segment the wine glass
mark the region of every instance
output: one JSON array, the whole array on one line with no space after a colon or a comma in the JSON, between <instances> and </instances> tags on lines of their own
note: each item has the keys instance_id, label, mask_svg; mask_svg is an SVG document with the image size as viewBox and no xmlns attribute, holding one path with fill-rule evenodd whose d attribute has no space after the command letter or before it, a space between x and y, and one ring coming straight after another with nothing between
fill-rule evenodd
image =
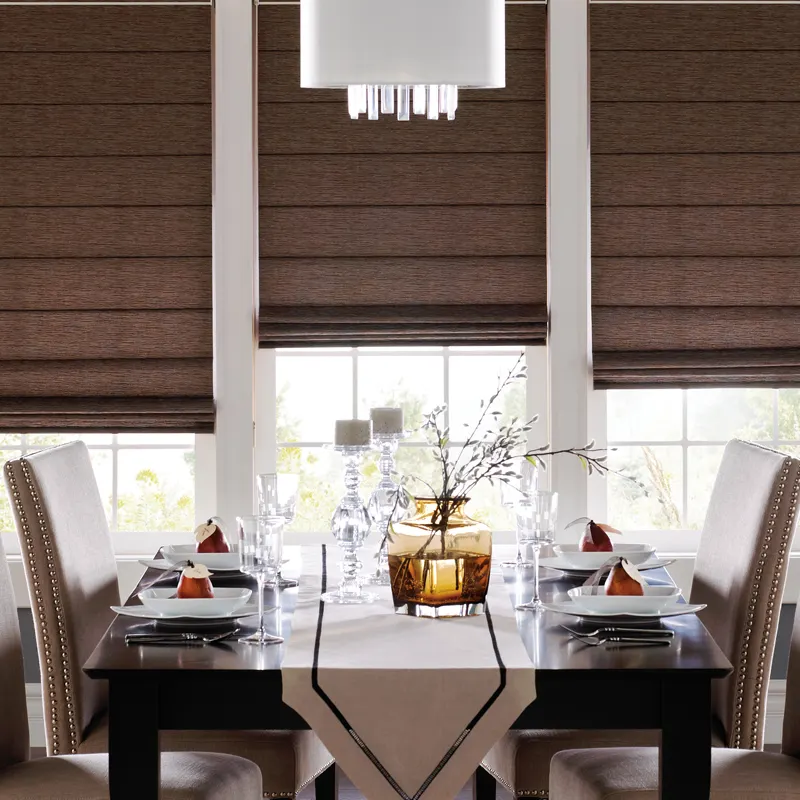
<instances>
[{"instance_id":1,"label":"wine glass","mask_svg":"<svg viewBox=\"0 0 800 800\"><path fill-rule=\"evenodd\" d=\"M539 471L537 466L525 460L519 469L520 477L518 483L508 483L504 481L500 482L501 503L504 507L513 509L520 502L528 498L538 489ZM529 568L534 566L533 562L523 559L522 550L518 539L518 547L515 561L502 561L502 567L515 568L519 571L524 568Z\"/></svg>"},{"instance_id":2,"label":"wine glass","mask_svg":"<svg viewBox=\"0 0 800 800\"><path fill-rule=\"evenodd\" d=\"M299 476L295 474L264 473L257 476L257 482L259 514L269 516L282 517L287 525L291 524L296 515L296 510L299 486ZM280 546L280 557L274 583L277 588L290 588L298 585L298 580L282 577L282 536Z\"/></svg>"},{"instance_id":3,"label":"wine glass","mask_svg":"<svg viewBox=\"0 0 800 800\"><path fill-rule=\"evenodd\" d=\"M246 643L261 645L279 644L284 641L282 637L270 634L266 631L264 623L264 590L267 580L275 576L280 566L281 556L281 549L280 545L285 521L282 517L258 515L254 516L237 517L240 564L241 571L256 578L258 586L258 610L259 628L255 633L240 640Z\"/></svg>"},{"instance_id":4,"label":"wine glass","mask_svg":"<svg viewBox=\"0 0 800 800\"><path fill-rule=\"evenodd\" d=\"M558 497L557 492L535 491L518 502L515 507L516 513L517 541L520 549L530 547L533 555L533 595L530 601L516 606L516 610L537 610L542 606L539 594L539 558L541 546L553 542L555 537Z\"/></svg>"}]
</instances>

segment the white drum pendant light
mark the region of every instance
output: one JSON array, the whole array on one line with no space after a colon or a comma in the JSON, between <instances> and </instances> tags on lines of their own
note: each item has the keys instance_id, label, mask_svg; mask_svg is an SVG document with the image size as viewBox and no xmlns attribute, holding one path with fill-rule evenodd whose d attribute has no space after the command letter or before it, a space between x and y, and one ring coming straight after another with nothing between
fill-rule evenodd
<instances>
[{"instance_id":1,"label":"white drum pendant light","mask_svg":"<svg viewBox=\"0 0 800 800\"><path fill-rule=\"evenodd\" d=\"M408 120L412 112L434 120L444 114L454 120L459 88L501 88L505 86L505 0L301 0L301 86L305 88L347 88L350 116L355 119L366 113L369 119L378 119L379 113L396 114L399 120Z\"/></svg>"}]
</instances>

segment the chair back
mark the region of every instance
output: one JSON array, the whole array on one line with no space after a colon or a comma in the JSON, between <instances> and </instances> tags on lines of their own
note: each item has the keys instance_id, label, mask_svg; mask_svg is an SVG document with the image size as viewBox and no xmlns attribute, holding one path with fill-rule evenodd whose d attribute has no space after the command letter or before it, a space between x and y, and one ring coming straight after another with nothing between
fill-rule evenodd
<instances>
[{"instance_id":1,"label":"chair back","mask_svg":"<svg viewBox=\"0 0 800 800\"><path fill-rule=\"evenodd\" d=\"M0 770L29 758L29 734L22 649L17 611L8 564L3 546L0 539L0 678L3 688L0 694Z\"/></svg>"},{"instance_id":2,"label":"chair back","mask_svg":"<svg viewBox=\"0 0 800 800\"><path fill-rule=\"evenodd\" d=\"M800 481L800 460L748 442L733 440L727 444L712 493L698 551L690 601L709 605L699 616L734 666L734 673L724 680L714 682L712 707L728 747L758 749L763 746L766 695L788 562L788 555L795 527Z\"/></svg>"},{"instance_id":3,"label":"chair back","mask_svg":"<svg viewBox=\"0 0 800 800\"><path fill-rule=\"evenodd\" d=\"M83 442L73 442L6 462L5 477L25 565L37 638L44 699L46 740L49 755L75 753L92 719L106 710L107 688L104 683L90 680L82 671L83 665L114 618L110 605L120 603L116 563L104 509L95 479L88 450Z\"/></svg>"},{"instance_id":4,"label":"chair back","mask_svg":"<svg viewBox=\"0 0 800 800\"><path fill-rule=\"evenodd\" d=\"M800 759L800 598L795 613L793 631L791 640L789 661L786 686L786 699L784 713L782 744L782 753Z\"/></svg>"}]
</instances>

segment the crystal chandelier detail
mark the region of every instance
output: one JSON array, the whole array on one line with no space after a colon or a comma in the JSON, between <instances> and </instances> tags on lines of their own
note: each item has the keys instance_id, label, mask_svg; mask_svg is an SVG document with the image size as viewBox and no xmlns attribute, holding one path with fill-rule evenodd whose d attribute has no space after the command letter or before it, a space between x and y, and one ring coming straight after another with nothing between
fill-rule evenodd
<instances>
[{"instance_id":1,"label":"crystal chandelier detail","mask_svg":"<svg viewBox=\"0 0 800 800\"><path fill-rule=\"evenodd\" d=\"M369 120L378 120L380 114L392 115L396 113L398 121L410 121L411 114L425 116L431 120L436 120L441 115L446 115L448 120L454 120L458 102L458 85L371 85L361 84L348 86L348 108L351 119L358 119L361 114L366 114Z\"/></svg>"},{"instance_id":2,"label":"crystal chandelier detail","mask_svg":"<svg viewBox=\"0 0 800 800\"><path fill-rule=\"evenodd\" d=\"M410 121L412 114L436 120L443 116L450 120L455 119L460 89L505 87L505 0L300 0L300 24L301 86L308 88L346 88L350 118L378 120L381 114L396 115L399 121Z\"/></svg>"}]
</instances>

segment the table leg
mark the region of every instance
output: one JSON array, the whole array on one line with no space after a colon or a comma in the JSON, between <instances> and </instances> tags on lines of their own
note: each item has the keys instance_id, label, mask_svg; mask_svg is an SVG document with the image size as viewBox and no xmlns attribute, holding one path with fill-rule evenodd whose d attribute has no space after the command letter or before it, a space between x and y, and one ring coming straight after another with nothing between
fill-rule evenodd
<instances>
[{"instance_id":1,"label":"table leg","mask_svg":"<svg viewBox=\"0 0 800 800\"><path fill-rule=\"evenodd\" d=\"M158 716L158 689L154 682L144 680L130 681L114 679L109 682L109 779L111 800L158 800L160 784L160 758Z\"/></svg>"},{"instance_id":2,"label":"table leg","mask_svg":"<svg viewBox=\"0 0 800 800\"><path fill-rule=\"evenodd\" d=\"M662 687L662 736L659 763L660 800L709 800L711 771L711 680L698 679L691 681L665 681Z\"/></svg>"},{"instance_id":3,"label":"table leg","mask_svg":"<svg viewBox=\"0 0 800 800\"><path fill-rule=\"evenodd\" d=\"M315 800L337 800L338 796L338 778L336 770L336 764L329 767L320 775L315 779Z\"/></svg>"},{"instance_id":4,"label":"table leg","mask_svg":"<svg viewBox=\"0 0 800 800\"><path fill-rule=\"evenodd\" d=\"M496 800L497 784L494 777L490 773L479 766L474 774L473 782L474 780L473 800Z\"/></svg>"}]
</instances>

